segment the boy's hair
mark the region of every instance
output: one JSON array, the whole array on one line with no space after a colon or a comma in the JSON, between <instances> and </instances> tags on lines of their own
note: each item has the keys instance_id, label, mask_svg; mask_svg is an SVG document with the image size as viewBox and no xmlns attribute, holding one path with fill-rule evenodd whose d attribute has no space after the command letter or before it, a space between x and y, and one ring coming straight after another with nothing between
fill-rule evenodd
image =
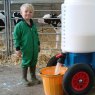
<instances>
[{"instance_id":1,"label":"boy's hair","mask_svg":"<svg viewBox=\"0 0 95 95\"><path fill-rule=\"evenodd\" d=\"M32 4L26 3L24 4L22 4L20 8L20 11L24 10L22 9L25 8L32 10L32 12L34 12L34 8Z\"/></svg>"}]
</instances>

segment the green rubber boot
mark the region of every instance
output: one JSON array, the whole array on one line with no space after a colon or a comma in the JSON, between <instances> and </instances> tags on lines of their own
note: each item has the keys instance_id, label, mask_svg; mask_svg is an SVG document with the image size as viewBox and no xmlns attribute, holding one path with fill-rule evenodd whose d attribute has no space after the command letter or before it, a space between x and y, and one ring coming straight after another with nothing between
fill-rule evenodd
<instances>
[{"instance_id":1,"label":"green rubber boot","mask_svg":"<svg viewBox=\"0 0 95 95\"><path fill-rule=\"evenodd\" d=\"M27 72L28 68L22 68L22 84L25 86L30 86L30 82L27 80Z\"/></svg>"},{"instance_id":2,"label":"green rubber boot","mask_svg":"<svg viewBox=\"0 0 95 95\"><path fill-rule=\"evenodd\" d=\"M36 67L30 67L30 71L31 79L31 85L34 85L41 84L41 81L40 80L36 78L36 73L35 75L36 69Z\"/></svg>"}]
</instances>

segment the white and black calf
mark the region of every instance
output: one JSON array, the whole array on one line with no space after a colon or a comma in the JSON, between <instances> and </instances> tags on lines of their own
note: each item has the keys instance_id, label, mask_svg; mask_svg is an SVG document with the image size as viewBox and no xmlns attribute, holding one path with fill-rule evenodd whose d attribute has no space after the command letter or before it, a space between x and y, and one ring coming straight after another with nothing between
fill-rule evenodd
<instances>
[{"instance_id":1,"label":"white and black calf","mask_svg":"<svg viewBox=\"0 0 95 95\"><path fill-rule=\"evenodd\" d=\"M39 24L40 23L47 24L51 25L56 32L56 48L58 48L59 44L60 35L59 35L61 31L61 13L60 15L54 14L46 14L40 19L38 19Z\"/></svg>"},{"instance_id":2,"label":"white and black calf","mask_svg":"<svg viewBox=\"0 0 95 95\"><path fill-rule=\"evenodd\" d=\"M14 25L15 25L22 20L22 17L20 13L18 12L14 12L12 17L14 20Z\"/></svg>"},{"instance_id":3,"label":"white and black calf","mask_svg":"<svg viewBox=\"0 0 95 95\"><path fill-rule=\"evenodd\" d=\"M5 30L5 20L4 22L5 17L4 12L0 12L0 30L1 32L4 28Z\"/></svg>"},{"instance_id":4,"label":"white and black calf","mask_svg":"<svg viewBox=\"0 0 95 95\"><path fill-rule=\"evenodd\" d=\"M5 45L6 38L5 40L6 37L5 36L5 16L4 12L0 12L0 45L3 46Z\"/></svg>"},{"instance_id":5,"label":"white and black calf","mask_svg":"<svg viewBox=\"0 0 95 95\"><path fill-rule=\"evenodd\" d=\"M44 19L38 19L38 22L41 23L46 23L55 27L56 27L56 28L61 26L61 13L60 15L54 14L45 14L42 18Z\"/></svg>"}]
</instances>

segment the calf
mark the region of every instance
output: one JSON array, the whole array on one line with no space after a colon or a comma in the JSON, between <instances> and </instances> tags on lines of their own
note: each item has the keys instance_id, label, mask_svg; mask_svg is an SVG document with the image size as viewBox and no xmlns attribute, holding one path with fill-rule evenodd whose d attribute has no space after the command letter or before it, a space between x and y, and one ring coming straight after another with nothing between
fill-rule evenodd
<instances>
[{"instance_id":1,"label":"calf","mask_svg":"<svg viewBox=\"0 0 95 95\"><path fill-rule=\"evenodd\" d=\"M0 46L4 46L6 42L4 41L6 41L5 37L6 39L5 34L5 17L4 12L0 12Z\"/></svg>"},{"instance_id":2,"label":"calf","mask_svg":"<svg viewBox=\"0 0 95 95\"><path fill-rule=\"evenodd\" d=\"M41 23L45 24L46 23L52 26L56 32L56 47L57 49L59 45L59 41L60 37L59 34L61 30L60 31L61 23L61 13L60 15L54 14L48 14L44 15L41 19L38 19L38 22Z\"/></svg>"},{"instance_id":3,"label":"calf","mask_svg":"<svg viewBox=\"0 0 95 95\"><path fill-rule=\"evenodd\" d=\"M55 27L59 27L61 24L61 19L60 21L61 15L56 16L58 15L56 14L47 14L43 16L44 22L51 25Z\"/></svg>"},{"instance_id":4,"label":"calf","mask_svg":"<svg viewBox=\"0 0 95 95\"><path fill-rule=\"evenodd\" d=\"M0 30L1 32L4 28L5 30L5 25L4 18L5 20L4 12L0 12Z\"/></svg>"},{"instance_id":5,"label":"calf","mask_svg":"<svg viewBox=\"0 0 95 95\"><path fill-rule=\"evenodd\" d=\"M12 18L13 16L14 21L14 25L15 25L22 20L22 16L21 15L19 12L14 12Z\"/></svg>"}]
</instances>

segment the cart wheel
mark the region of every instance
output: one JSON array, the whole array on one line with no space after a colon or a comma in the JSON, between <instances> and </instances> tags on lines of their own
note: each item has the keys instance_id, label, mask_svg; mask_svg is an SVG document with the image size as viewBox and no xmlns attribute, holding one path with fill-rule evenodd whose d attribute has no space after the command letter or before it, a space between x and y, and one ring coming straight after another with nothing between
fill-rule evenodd
<instances>
[{"instance_id":1,"label":"cart wheel","mask_svg":"<svg viewBox=\"0 0 95 95\"><path fill-rule=\"evenodd\" d=\"M72 95L70 94L75 95L84 95L88 93L93 86L94 82L94 72L93 72L91 67L87 64L78 63L80 64L76 64L69 68L68 69L65 74L63 80L63 87L65 92L69 95Z\"/></svg>"},{"instance_id":2,"label":"cart wheel","mask_svg":"<svg viewBox=\"0 0 95 95\"><path fill-rule=\"evenodd\" d=\"M50 57L52 58L48 61L47 66L48 67L52 66L56 66L58 58L55 57L57 56L52 56L54 57Z\"/></svg>"}]
</instances>

